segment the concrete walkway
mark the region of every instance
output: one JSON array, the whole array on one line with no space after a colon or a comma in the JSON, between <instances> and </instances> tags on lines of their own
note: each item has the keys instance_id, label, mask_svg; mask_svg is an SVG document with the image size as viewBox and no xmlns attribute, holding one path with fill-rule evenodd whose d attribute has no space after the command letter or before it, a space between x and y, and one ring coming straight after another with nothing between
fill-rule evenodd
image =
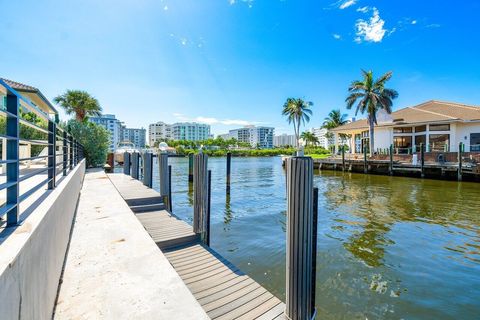
<instances>
[{"instance_id":1,"label":"concrete walkway","mask_svg":"<svg viewBox=\"0 0 480 320\"><path fill-rule=\"evenodd\" d=\"M59 319L208 319L208 317L169 262L139 222L103 171L87 171L80 198L62 283L59 294L54 318Z\"/></svg>"}]
</instances>

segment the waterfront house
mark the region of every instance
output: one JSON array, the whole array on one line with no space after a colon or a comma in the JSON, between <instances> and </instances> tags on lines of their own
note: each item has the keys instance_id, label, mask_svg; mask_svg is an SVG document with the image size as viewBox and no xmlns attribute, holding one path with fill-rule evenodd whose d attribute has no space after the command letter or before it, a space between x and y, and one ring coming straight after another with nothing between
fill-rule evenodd
<instances>
[{"instance_id":1,"label":"waterfront house","mask_svg":"<svg viewBox=\"0 0 480 320\"><path fill-rule=\"evenodd\" d=\"M32 86L6 79L0 78L0 110L6 110L7 102L7 90L4 84L14 90L24 97L24 99L29 100L30 104L34 107L24 111L36 113L41 118L46 116L53 119L53 118L57 119L58 113L55 108L42 93L39 89ZM20 131L21 139L19 142L19 148L20 158L28 158L32 156L32 142L23 138ZM0 138L2 147L1 148L1 159L6 161L6 137ZM0 164L0 173L4 173L4 164ZM29 167L31 161L25 161L21 164L25 164ZM48 141L40 141L39 139L38 143L45 143ZM46 146L45 149L42 153L46 152Z\"/></svg>"},{"instance_id":2,"label":"waterfront house","mask_svg":"<svg viewBox=\"0 0 480 320\"><path fill-rule=\"evenodd\" d=\"M456 103L432 100L418 105L401 109L391 113L378 112L378 123L375 127L374 134L375 152L381 152L387 150L392 144L396 153L402 153L406 154L419 151L420 144L424 145L427 152L439 151L444 152L457 152L460 142L464 144L464 152L480 152L480 107ZM351 153L362 153L365 145L368 149L369 141L369 126L366 119L362 119L341 126L332 130L335 136L335 146L338 151L340 136L346 136Z\"/></svg>"}]
</instances>

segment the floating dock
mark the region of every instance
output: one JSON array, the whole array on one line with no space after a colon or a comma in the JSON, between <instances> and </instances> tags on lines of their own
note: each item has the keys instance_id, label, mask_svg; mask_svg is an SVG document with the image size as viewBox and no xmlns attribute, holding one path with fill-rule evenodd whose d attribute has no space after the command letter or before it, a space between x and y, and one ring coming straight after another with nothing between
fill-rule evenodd
<instances>
[{"instance_id":1,"label":"floating dock","mask_svg":"<svg viewBox=\"0 0 480 320\"><path fill-rule=\"evenodd\" d=\"M161 250L210 318L215 319L285 319L285 304L280 300L212 249L201 242L199 235L194 233L192 226L165 210L160 194L128 175L117 173L108 175L111 181L149 234Z\"/></svg>"}]
</instances>

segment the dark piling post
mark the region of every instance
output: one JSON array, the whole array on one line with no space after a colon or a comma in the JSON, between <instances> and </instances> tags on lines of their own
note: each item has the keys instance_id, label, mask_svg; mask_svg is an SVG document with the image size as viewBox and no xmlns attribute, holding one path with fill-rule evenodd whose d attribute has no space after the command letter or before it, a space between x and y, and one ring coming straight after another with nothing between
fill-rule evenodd
<instances>
[{"instance_id":1,"label":"dark piling post","mask_svg":"<svg viewBox=\"0 0 480 320\"><path fill-rule=\"evenodd\" d=\"M365 144L364 147L363 153L364 159L364 173L368 173L368 169L367 156L367 147Z\"/></svg>"},{"instance_id":2,"label":"dark piling post","mask_svg":"<svg viewBox=\"0 0 480 320\"><path fill-rule=\"evenodd\" d=\"M229 152L228 151L226 161L227 159L226 168L226 191L229 195L230 191L230 185L231 179L230 181L231 167L231 153Z\"/></svg>"},{"instance_id":3,"label":"dark piling post","mask_svg":"<svg viewBox=\"0 0 480 320\"><path fill-rule=\"evenodd\" d=\"M168 211L169 211L170 201L170 190L169 175L168 158L168 154L164 153L159 153L158 155L159 173L159 182L160 196L163 197L163 202L167 210Z\"/></svg>"},{"instance_id":4,"label":"dark piling post","mask_svg":"<svg viewBox=\"0 0 480 320\"><path fill-rule=\"evenodd\" d=\"M189 167L188 180L189 182L193 182L193 170L194 156L195 155L190 153L188 156L189 163Z\"/></svg>"},{"instance_id":5,"label":"dark piling post","mask_svg":"<svg viewBox=\"0 0 480 320\"><path fill-rule=\"evenodd\" d=\"M131 174L132 178L137 179L139 179L139 154L138 152L134 152L131 156L132 164L132 172Z\"/></svg>"},{"instance_id":6,"label":"dark piling post","mask_svg":"<svg viewBox=\"0 0 480 320\"><path fill-rule=\"evenodd\" d=\"M421 154L421 177L424 178L424 162L425 164L424 158L425 152L423 143L420 144Z\"/></svg>"},{"instance_id":7,"label":"dark piling post","mask_svg":"<svg viewBox=\"0 0 480 320\"><path fill-rule=\"evenodd\" d=\"M207 246L210 246L210 232L211 226L210 222L211 210L211 170L208 170L208 175L207 180L208 180L207 205L206 227L206 238L205 242Z\"/></svg>"},{"instance_id":8,"label":"dark piling post","mask_svg":"<svg viewBox=\"0 0 480 320\"><path fill-rule=\"evenodd\" d=\"M315 221L314 206L313 169L313 160L309 157L292 157L287 160L286 168L287 174L287 246L286 250L287 262L286 285L286 315L288 319L295 320L309 320L313 318L315 314L314 303L315 298L314 285L316 262L315 258L316 254L314 245L315 233L314 223Z\"/></svg>"},{"instance_id":9,"label":"dark piling post","mask_svg":"<svg viewBox=\"0 0 480 320\"><path fill-rule=\"evenodd\" d=\"M194 180L193 182L194 186L194 204L193 225L193 229L194 233L200 234L204 243L206 240L207 225L208 205L208 177L207 170L208 156L202 153L200 153L194 156L194 164L193 168Z\"/></svg>"},{"instance_id":10,"label":"dark piling post","mask_svg":"<svg viewBox=\"0 0 480 320\"><path fill-rule=\"evenodd\" d=\"M389 150L389 174L392 175L393 175L393 144L391 144Z\"/></svg>"},{"instance_id":11,"label":"dark piling post","mask_svg":"<svg viewBox=\"0 0 480 320\"><path fill-rule=\"evenodd\" d=\"M129 175L130 175L130 153L126 152L124 154L123 164L124 174Z\"/></svg>"},{"instance_id":12,"label":"dark piling post","mask_svg":"<svg viewBox=\"0 0 480 320\"><path fill-rule=\"evenodd\" d=\"M152 181L153 161L153 154L148 152L144 152L143 171L143 184L148 187L152 188Z\"/></svg>"},{"instance_id":13,"label":"dark piling post","mask_svg":"<svg viewBox=\"0 0 480 320\"><path fill-rule=\"evenodd\" d=\"M172 177L172 167L170 164L168 167L168 191L168 210L170 213L173 212L172 197L172 185L171 181Z\"/></svg>"},{"instance_id":14,"label":"dark piling post","mask_svg":"<svg viewBox=\"0 0 480 320\"><path fill-rule=\"evenodd\" d=\"M457 175L458 181L461 181L462 179L462 159L463 147L463 143L461 142L459 143L458 152L458 168Z\"/></svg>"},{"instance_id":15,"label":"dark piling post","mask_svg":"<svg viewBox=\"0 0 480 320\"><path fill-rule=\"evenodd\" d=\"M342 171L345 171L345 146L343 146L341 147L342 161Z\"/></svg>"}]
</instances>

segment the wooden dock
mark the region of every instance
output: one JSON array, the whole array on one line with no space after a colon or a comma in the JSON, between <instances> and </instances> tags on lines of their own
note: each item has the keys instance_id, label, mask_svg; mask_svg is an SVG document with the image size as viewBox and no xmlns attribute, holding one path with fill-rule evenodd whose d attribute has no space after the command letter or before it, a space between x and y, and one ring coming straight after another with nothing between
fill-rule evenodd
<instances>
[{"instance_id":1,"label":"wooden dock","mask_svg":"<svg viewBox=\"0 0 480 320\"><path fill-rule=\"evenodd\" d=\"M156 191L145 186L139 181L125 174L108 174L109 178L147 231L159 247L211 319L285 319L285 304L280 300L212 249L201 243L198 235L193 232L193 228L185 222L165 210L162 199Z\"/></svg>"}]
</instances>

